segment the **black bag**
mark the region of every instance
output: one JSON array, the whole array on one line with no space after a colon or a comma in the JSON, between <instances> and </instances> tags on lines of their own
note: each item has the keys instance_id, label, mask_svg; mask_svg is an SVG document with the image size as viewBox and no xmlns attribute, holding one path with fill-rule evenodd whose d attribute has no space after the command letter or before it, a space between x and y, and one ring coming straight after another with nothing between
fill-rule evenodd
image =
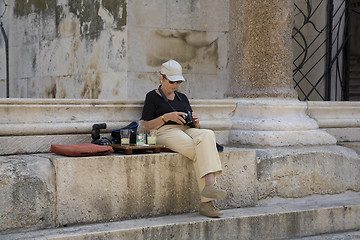
<instances>
[{"instance_id":1,"label":"black bag","mask_svg":"<svg viewBox=\"0 0 360 240\"><path fill-rule=\"evenodd\" d=\"M217 143L216 142L217 151L219 152L223 152L224 147L221 145Z\"/></svg>"},{"instance_id":2,"label":"black bag","mask_svg":"<svg viewBox=\"0 0 360 240\"><path fill-rule=\"evenodd\" d=\"M138 124L135 120L128 125L118 130L114 130L112 131L111 135L116 142L117 143L121 143L121 139L120 130L123 129L129 129L130 131L130 142L131 144L135 144L136 142L136 135Z\"/></svg>"}]
</instances>

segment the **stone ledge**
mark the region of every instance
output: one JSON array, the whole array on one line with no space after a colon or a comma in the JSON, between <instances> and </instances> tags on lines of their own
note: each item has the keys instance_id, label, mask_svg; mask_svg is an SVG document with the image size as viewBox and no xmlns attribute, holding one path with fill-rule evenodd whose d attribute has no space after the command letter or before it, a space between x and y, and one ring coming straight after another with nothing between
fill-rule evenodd
<instances>
[{"instance_id":1,"label":"stone ledge","mask_svg":"<svg viewBox=\"0 0 360 240\"><path fill-rule=\"evenodd\" d=\"M124 219L145 217L197 211L199 202L199 194L191 161L177 153L162 153L158 154L121 155L115 154L98 157L82 157L76 158L50 154L18 155L0 156L0 189L3 189L0 200L0 232L20 231L27 229L37 229L67 225L98 222L114 221ZM218 183L230 193L228 198L217 203L223 208L232 208L255 205L257 200L255 150L236 150L232 149L219 154L224 168L224 174L218 178ZM22 198L14 193L22 194Z\"/></svg>"},{"instance_id":2,"label":"stone ledge","mask_svg":"<svg viewBox=\"0 0 360 240\"><path fill-rule=\"evenodd\" d=\"M360 141L360 102L325 102L311 101L306 103L308 106L307 110L307 114L311 117L316 120L320 127L336 138L338 142L356 141Z\"/></svg>"},{"instance_id":3,"label":"stone ledge","mask_svg":"<svg viewBox=\"0 0 360 240\"><path fill-rule=\"evenodd\" d=\"M22 136L0 136L0 155L26 154L45 153L50 153L51 144L74 144L91 142L92 140L90 131L88 134L78 134L56 135L44 135ZM228 138L229 132L227 131L215 131L216 137L218 143L222 144L226 143ZM101 137L106 137L112 139L111 134L101 132Z\"/></svg>"},{"instance_id":4,"label":"stone ledge","mask_svg":"<svg viewBox=\"0 0 360 240\"><path fill-rule=\"evenodd\" d=\"M306 114L306 110L307 106L305 102L301 102L296 99L257 98L251 99L233 99L238 104L231 118L233 125L229 137L229 144L236 145L242 144L258 146L263 146L282 147L304 145L331 145L336 144L336 139L328 133L320 130L317 122Z\"/></svg>"},{"instance_id":5,"label":"stone ledge","mask_svg":"<svg viewBox=\"0 0 360 240\"><path fill-rule=\"evenodd\" d=\"M308 101L307 104L307 114L311 117L316 120L320 128L360 128L360 102L338 102L316 101Z\"/></svg>"},{"instance_id":6,"label":"stone ledge","mask_svg":"<svg viewBox=\"0 0 360 240\"><path fill-rule=\"evenodd\" d=\"M0 155L28 154L41 153L50 153L51 144L74 144L90 142L92 141L91 134L88 134L61 135L46 135L24 136L0 136ZM106 136L102 134L101 137Z\"/></svg>"},{"instance_id":7,"label":"stone ledge","mask_svg":"<svg viewBox=\"0 0 360 240\"><path fill-rule=\"evenodd\" d=\"M133 218L190 212L198 209L200 199L192 162L178 153L162 153L160 154L152 154L125 156L112 155L107 157L75 158L60 157L56 156L51 158L55 166L57 195L57 225L64 225L88 222L99 222ZM256 167L254 150L223 151L220 155L225 174L218 178L218 183L231 194L228 198L219 202L219 207L230 208L255 205L257 200L256 191Z\"/></svg>"},{"instance_id":8,"label":"stone ledge","mask_svg":"<svg viewBox=\"0 0 360 240\"><path fill-rule=\"evenodd\" d=\"M128 124L133 121L140 119L143 105L143 101L138 100L116 101L112 100L84 99L0 99L0 136L48 135L52 135L63 134L63 135L91 133L92 125L96 123L104 122L110 126L104 132L110 132ZM236 104L229 100L191 100L192 108L197 112L201 119L203 127L218 130L227 130L231 129L231 121L228 116L235 109Z\"/></svg>"},{"instance_id":9,"label":"stone ledge","mask_svg":"<svg viewBox=\"0 0 360 240\"><path fill-rule=\"evenodd\" d=\"M0 232L22 231L28 229L37 229L87 223L116 221L133 218L141 218L198 211L199 195L191 161L177 153L162 153L160 154L142 154L129 156L117 154L113 154L101 157L88 157L76 158L50 154L16 155L0 156ZM315 147L257 148L226 148L220 155L225 174L218 178L218 183L230 193L227 198L216 203L222 209L253 206L261 199L279 197L287 197L300 198L316 194L336 194L348 191L360 192L360 157L354 150L338 146L319 146Z\"/></svg>"},{"instance_id":10,"label":"stone ledge","mask_svg":"<svg viewBox=\"0 0 360 240\"><path fill-rule=\"evenodd\" d=\"M143 219L129 220L118 222L104 223L38 231L4 235L4 239L20 240L25 239L59 239L63 240L108 239L168 239L170 235L175 239L196 239L200 240L221 239L285 239L338 232L360 230L360 193L346 192L348 193L337 195L315 196L297 200L291 199L276 199L270 203L264 203L260 206L245 208L224 210L224 215L218 219L211 219L192 213Z\"/></svg>"},{"instance_id":11,"label":"stone ledge","mask_svg":"<svg viewBox=\"0 0 360 240\"><path fill-rule=\"evenodd\" d=\"M317 146L311 147L268 148L257 149L257 169L259 199L272 198L272 197L299 198L315 194L338 194L348 190L360 192L360 158L357 152L351 149L340 146Z\"/></svg>"},{"instance_id":12,"label":"stone ledge","mask_svg":"<svg viewBox=\"0 0 360 240\"><path fill-rule=\"evenodd\" d=\"M101 129L101 135L102 137L114 130L121 128L140 118L143 105L143 101L138 100L118 101L113 100L83 99L0 99L0 155L42 153L49 152L51 144L73 144L91 141L91 133L93 124L103 122L107 124L107 129ZM194 111L200 116L202 127L215 130L219 144L227 144L232 123L229 117L236 106L235 102L228 100L190 100Z\"/></svg>"},{"instance_id":13,"label":"stone ledge","mask_svg":"<svg viewBox=\"0 0 360 240\"><path fill-rule=\"evenodd\" d=\"M51 162L47 156L35 155L11 155L9 156L0 156L0 233L6 231L33 229L40 229L54 226L54 217L56 213L55 207L56 197L55 170Z\"/></svg>"},{"instance_id":14,"label":"stone ledge","mask_svg":"<svg viewBox=\"0 0 360 240\"><path fill-rule=\"evenodd\" d=\"M337 141L342 142L360 142L360 125L359 127L349 128L351 127L345 128L325 128L324 130L326 131L337 139Z\"/></svg>"}]
</instances>

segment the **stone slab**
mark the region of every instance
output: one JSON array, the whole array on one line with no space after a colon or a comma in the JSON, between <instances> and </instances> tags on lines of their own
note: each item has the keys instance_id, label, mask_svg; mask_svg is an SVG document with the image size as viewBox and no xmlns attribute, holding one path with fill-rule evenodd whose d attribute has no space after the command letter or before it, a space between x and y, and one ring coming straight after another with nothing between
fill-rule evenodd
<instances>
[{"instance_id":1,"label":"stone slab","mask_svg":"<svg viewBox=\"0 0 360 240\"><path fill-rule=\"evenodd\" d=\"M77 226L8 235L0 235L0 239L8 239L17 240L30 238L35 239L81 240L90 239L168 239L169 235L173 239L244 239L286 239L294 237L301 237L326 233L351 231L360 229L360 193L348 192L343 194L335 195L312 196L295 201L291 199L277 199L271 202L265 202L255 207L232 209L224 210L224 215L217 219L212 219L201 216L197 213L193 213L142 219Z\"/></svg>"},{"instance_id":2,"label":"stone slab","mask_svg":"<svg viewBox=\"0 0 360 240\"><path fill-rule=\"evenodd\" d=\"M360 127L353 128L351 127L348 127L344 128L325 128L324 130L336 138L338 142L359 142L360 140Z\"/></svg>"},{"instance_id":3,"label":"stone slab","mask_svg":"<svg viewBox=\"0 0 360 240\"><path fill-rule=\"evenodd\" d=\"M0 136L0 155L20 154L37 153L46 153L50 151L51 144L73 144L91 142L92 138L90 133L88 134L64 135L47 135L25 136Z\"/></svg>"},{"instance_id":4,"label":"stone slab","mask_svg":"<svg viewBox=\"0 0 360 240\"><path fill-rule=\"evenodd\" d=\"M140 119L143 101L126 101L78 99L0 99L0 155L16 154L37 153L49 152L50 144L73 144L91 141L91 132L93 124L98 123L107 123L107 128L101 130L101 137L104 137L112 131L118 129L127 125L131 122ZM214 130L219 138L219 144L225 144L228 142L229 131L231 130L232 123L229 116L236 106L233 101L225 100L191 100L193 110L197 113L201 120L202 127Z\"/></svg>"},{"instance_id":5,"label":"stone slab","mask_svg":"<svg viewBox=\"0 0 360 240\"><path fill-rule=\"evenodd\" d=\"M340 102L314 101L306 102L307 106L307 114L314 119L315 119L321 128L356 128L360 127L360 112L359 110L360 106L360 102Z\"/></svg>"},{"instance_id":6,"label":"stone slab","mask_svg":"<svg viewBox=\"0 0 360 240\"><path fill-rule=\"evenodd\" d=\"M316 120L320 128L322 128L335 137L338 141L342 142L355 141L360 141L360 110L359 112L360 102L329 102L315 101L307 102L307 114L312 118Z\"/></svg>"},{"instance_id":7,"label":"stone slab","mask_svg":"<svg viewBox=\"0 0 360 240\"><path fill-rule=\"evenodd\" d=\"M198 209L200 199L192 162L179 154L173 153L160 153L162 154L133 155L129 156L113 154L105 157L72 158L55 155L51 158L54 164L56 173L57 205L57 220L59 226L79 223L111 221L123 219L144 217L168 214L172 214L195 211ZM219 202L219 207L230 208L255 205L257 200L256 186L256 174L255 151L251 150L242 150L240 151L224 151L220 155L224 170L224 174L217 180L218 184L230 193L228 198Z\"/></svg>"},{"instance_id":8,"label":"stone slab","mask_svg":"<svg viewBox=\"0 0 360 240\"><path fill-rule=\"evenodd\" d=\"M47 158L40 155L12 155L10 156L0 156L0 232L19 230L46 228L55 226L55 216L56 212L55 207L56 194L55 177L55 173L51 161Z\"/></svg>"},{"instance_id":9,"label":"stone slab","mask_svg":"<svg viewBox=\"0 0 360 240\"><path fill-rule=\"evenodd\" d=\"M339 145L349 148L353 149L354 150L359 154L360 154L360 142L342 142L340 143L339 144Z\"/></svg>"},{"instance_id":10,"label":"stone slab","mask_svg":"<svg viewBox=\"0 0 360 240\"><path fill-rule=\"evenodd\" d=\"M279 197L289 197L298 198L316 194L337 194L349 190L360 191L360 159L358 153L352 149L347 148L340 146L318 146L308 147L268 148L257 149L257 163L258 170L257 175L259 182L259 199L278 196Z\"/></svg>"},{"instance_id":11,"label":"stone slab","mask_svg":"<svg viewBox=\"0 0 360 240\"><path fill-rule=\"evenodd\" d=\"M298 238L290 238L293 240L324 240L322 239L331 240L349 240L360 239L360 230L358 231L351 231L334 233L326 234L322 234L315 236L304 237Z\"/></svg>"},{"instance_id":12,"label":"stone slab","mask_svg":"<svg viewBox=\"0 0 360 240\"><path fill-rule=\"evenodd\" d=\"M158 154L125 155L113 154L101 157L91 157L73 158L52 154L17 155L1 156L0 175L1 194L0 211L5 217L0 227L2 232L31 229L40 229L46 227L122 220L127 219L198 211L199 195L191 161L177 153L162 153ZM360 192L360 158L355 150L339 146L319 146L315 147L259 148L226 148L220 155L225 173L216 180L230 195L225 199L215 203L222 209L253 206L260 200L279 197L301 198L309 195L342 193L348 190ZM15 215L13 224L6 220L10 212ZM30 190L29 198L19 197L16 193L25 193ZM16 207L28 206L25 211L16 212Z\"/></svg>"},{"instance_id":13,"label":"stone slab","mask_svg":"<svg viewBox=\"0 0 360 240\"><path fill-rule=\"evenodd\" d=\"M233 145L275 146L279 146L318 145L327 145L336 144L336 138L325 131L319 129L317 122L306 114L306 103L301 102L296 99L257 98L249 99L243 98L241 99L236 99L237 105L233 115L231 116L232 122L232 128L229 137L229 143Z\"/></svg>"},{"instance_id":14,"label":"stone slab","mask_svg":"<svg viewBox=\"0 0 360 240\"><path fill-rule=\"evenodd\" d=\"M253 131L233 130L230 132L229 145L246 145L261 146L282 147L307 145L307 146L336 144L337 141L335 137L323 130L294 131Z\"/></svg>"}]
</instances>

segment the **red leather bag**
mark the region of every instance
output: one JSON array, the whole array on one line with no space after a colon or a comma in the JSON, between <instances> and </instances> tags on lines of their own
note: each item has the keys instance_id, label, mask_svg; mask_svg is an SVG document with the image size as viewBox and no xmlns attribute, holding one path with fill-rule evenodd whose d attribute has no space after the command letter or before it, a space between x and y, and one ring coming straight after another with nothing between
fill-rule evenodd
<instances>
[{"instance_id":1,"label":"red leather bag","mask_svg":"<svg viewBox=\"0 0 360 240\"><path fill-rule=\"evenodd\" d=\"M103 145L99 145L91 143L83 143L79 144L64 145L56 144L52 144L51 147L50 152L58 154L68 156L93 156L106 155L114 152L113 148L111 146Z\"/></svg>"}]
</instances>

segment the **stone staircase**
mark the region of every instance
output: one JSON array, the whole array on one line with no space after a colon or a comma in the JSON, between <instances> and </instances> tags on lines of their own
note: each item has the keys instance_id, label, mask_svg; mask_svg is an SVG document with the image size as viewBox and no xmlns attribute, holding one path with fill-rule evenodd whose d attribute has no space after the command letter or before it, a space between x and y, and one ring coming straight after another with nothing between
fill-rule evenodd
<instances>
[{"instance_id":1,"label":"stone staircase","mask_svg":"<svg viewBox=\"0 0 360 240\"><path fill-rule=\"evenodd\" d=\"M208 102L194 101L194 108L204 116L204 127L214 129L221 144L226 145L224 152L220 153L224 173L217 181L229 194L227 198L216 203L225 213L223 217L216 219L205 218L198 214L199 197L192 164L188 159L176 153L125 155L114 153L107 156L74 158L61 156L49 153L50 143L67 144L91 141L89 131L93 123L104 122L108 123L107 133L137 118L142 105L139 101L120 102L116 101L12 99L0 101L0 121L0 239L221 239L276 239L295 238L330 233L359 230L360 156L359 138L360 126L359 104L355 102L338 103L308 102L296 107L307 108L307 113L321 129L316 132L327 131L344 146L332 144L317 145L263 146L246 147L237 143L232 147L226 142L231 132L244 122L232 121L230 117L237 105L229 100ZM295 140L303 136L293 129L295 125L290 125L288 131L279 131L291 134ZM265 122L274 125L275 121ZM268 131L273 139L277 138ZM249 109L255 109L250 103ZM265 109L258 106L258 111Z\"/></svg>"},{"instance_id":2,"label":"stone staircase","mask_svg":"<svg viewBox=\"0 0 360 240\"><path fill-rule=\"evenodd\" d=\"M2 182L7 182L7 186L2 185L2 198L9 198L8 204L0 209L2 229L0 239L249 239L282 239L338 232L360 230L360 161L357 152L341 146L313 146L315 147L267 148L258 149L226 147L220 155L225 173L218 179L218 184L228 191L229 197L216 203L224 212L224 216L217 219L206 218L197 213L199 199L191 161L177 153L143 154L127 156L118 154L96 157L73 158L56 155L51 153L1 156L0 161L2 165Z\"/></svg>"},{"instance_id":3,"label":"stone staircase","mask_svg":"<svg viewBox=\"0 0 360 240\"><path fill-rule=\"evenodd\" d=\"M213 219L205 218L195 212L191 213L121 221L83 225L5 235L0 235L0 239L11 239L15 240L32 239L55 239L59 240L88 239L208 239L284 239L322 234L334 232L352 231L360 228L360 193L347 192L343 194L335 195L312 196L299 199L274 199L262 201L255 207L240 208L224 210L224 217Z\"/></svg>"},{"instance_id":4,"label":"stone staircase","mask_svg":"<svg viewBox=\"0 0 360 240\"><path fill-rule=\"evenodd\" d=\"M350 58L350 71L349 90L349 100L352 101L360 101L360 56L355 55L351 55Z\"/></svg>"}]
</instances>

